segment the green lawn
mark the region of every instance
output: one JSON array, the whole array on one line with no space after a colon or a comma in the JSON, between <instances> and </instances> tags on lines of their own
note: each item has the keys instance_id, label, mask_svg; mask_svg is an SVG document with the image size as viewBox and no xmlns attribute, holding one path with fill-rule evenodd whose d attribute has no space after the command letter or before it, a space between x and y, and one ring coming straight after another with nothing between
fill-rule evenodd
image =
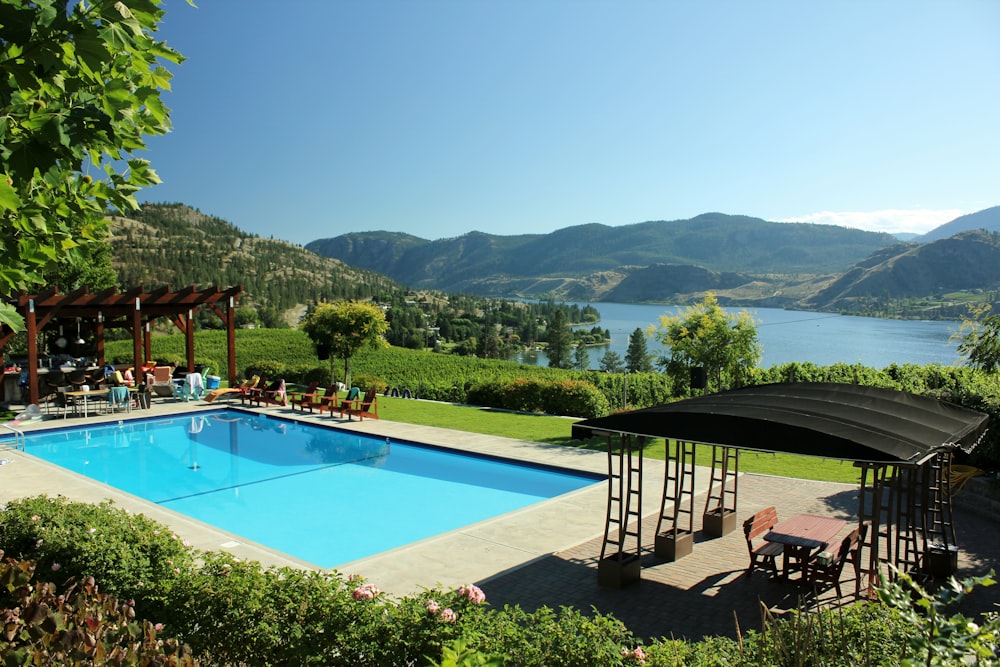
<instances>
[{"instance_id":1,"label":"green lawn","mask_svg":"<svg viewBox=\"0 0 1000 667\"><path fill-rule=\"evenodd\" d=\"M380 417L394 421L438 427L547 443L602 449L606 446L604 440L598 438L583 442L571 439L571 425L577 420L560 417L532 414L514 413L476 407L424 401L379 397L378 408ZM860 479L859 470L850 463L796 455L741 452L740 469L745 472L752 472L805 479L851 483L858 483ZM664 459L664 440L655 440L644 449L647 456ZM711 449L707 446L698 446L695 461L700 465L711 466Z\"/></svg>"}]
</instances>

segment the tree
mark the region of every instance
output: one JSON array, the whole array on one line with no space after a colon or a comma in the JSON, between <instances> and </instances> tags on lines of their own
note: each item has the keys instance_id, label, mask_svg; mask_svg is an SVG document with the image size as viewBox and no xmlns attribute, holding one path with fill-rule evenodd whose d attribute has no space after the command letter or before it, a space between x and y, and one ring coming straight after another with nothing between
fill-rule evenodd
<instances>
[{"instance_id":1,"label":"tree","mask_svg":"<svg viewBox=\"0 0 1000 667\"><path fill-rule=\"evenodd\" d=\"M609 349L602 357L599 362L599 367L601 371L611 373L620 373L624 371L625 367L619 354Z\"/></svg>"},{"instance_id":2,"label":"tree","mask_svg":"<svg viewBox=\"0 0 1000 667\"><path fill-rule=\"evenodd\" d=\"M967 364L977 369L990 372L1000 369L1000 315L988 315L991 307L987 304L971 308L970 316L964 317L960 331L960 342L957 348L958 352L966 357Z\"/></svg>"},{"instance_id":3,"label":"tree","mask_svg":"<svg viewBox=\"0 0 1000 667\"><path fill-rule=\"evenodd\" d=\"M646 372L652 372L653 366L646 344L646 335L641 328L636 328L630 336L625 359L626 367L629 373Z\"/></svg>"},{"instance_id":4,"label":"tree","mask_svg":"<svg viewBox=\"0 0 1000 667\"><path fill-rule=\"evenodd\" d=\"M133 156L145 148L145 137L164 134L170 129L169 113L159 94L168 89L171 75L160 62L181 63L182 55L152 38L163 15L162 0L143 0L127 3L116 0L91 0L73 4L62 0L4 0L0 5L0 167L0 284L4 292L40 284L44 272L62 263L80 263L86 245L101 241L108 233L107 210L128 211L139 207L134 195L139 188L160 182L148 161ZM0 321L20 329L24 324L8 305L1 305Z\"/></svg>"},{"instance_id":5,"label":"tree","mask_svg":"<svg viewBox=\"0 0 1000 667\"><path fill-rule=\"evenodd\" d=\"M574 349L573 360L573 368L579 370L588 370L590 364L589 357L589 353L586 346L581 342L576 345Z\"/></svg>"},{"instance_id":6,"label":"tree","mask_svg":"<svg viewBox=\"0 0 1000 667\"><path fill-rule=\"evenodd\" d=\"M334 381L334 364L337 357L344 359L344 382L350 383L350 358L365 345L375 346L380 345L388 327L385 315L381 308L373 304L357 302L320 303L305 318L301 327L319 350L324 347L329 353L331 382Z\"/></svg>"},{"instance_id":7,"label":"tree","mask_svg":"<svg viewBox=\"0 0 1000 667\"><path fill-rule=\"evenodd\" d=\"M565 311L558 309L553 312L546 331L547 346L546 351L549 361L548 366L554 368L568 368L571 362L572 334L566 320Z\"/></svg>"},{"instance_id":8,"label":"tree","mask_svg":"<svg viewBox=\"0 0 1000 667\"><path fill-rule=\"evenodd\" d=\"M669 350L667 355L659 363L674 380L675 391L683 392L690 383L690 368L705 367L710 386L717 391L740 383L746 370L757 367L762 355L754 320L746 311L731 315L720 306L713 294L709 293L702 302L684 309L675 316L661 315L658 328L650 327L650 333Z\"/></svg>"}]
</instances>

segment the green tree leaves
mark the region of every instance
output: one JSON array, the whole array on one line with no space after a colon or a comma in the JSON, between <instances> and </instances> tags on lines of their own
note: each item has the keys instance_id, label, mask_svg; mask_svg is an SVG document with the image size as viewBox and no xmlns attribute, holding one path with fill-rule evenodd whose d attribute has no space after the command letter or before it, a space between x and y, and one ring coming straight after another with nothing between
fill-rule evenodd
<instances>
[{"instance_id":1,"label":"green tree leaves","mask_svg":"<svg viewBox=\"0 0 1000 667\"><path fill-rule=\"evenodd\" d=\"M652 335L669 350L659 362L674 380L676 391L689 382L689 368L703 366L708 374L710 387L717 391L734 386L743 381L747 373L759 364L761 351L753 318L745 311L732 316L721 307L713 294L709 293L701 303L684 309L676 316L661 316L659 326L651 329Z\"/></svg>"},{"instance_id":2,"label":"green tree leaves","mask_svg":"<svg viewBox=\"0 0 1000 667\"><path fill-rule=\"evenodd\" d=\"M107 236L106 210L124 211L138 208L134 193L140 188L160 181L147 162L132 154L145 148L145 137L164 134L170 129L169 114L158 95L169 87L170 74L161 62L181 63L182 55L152 37L163 15L162 0L137 0L126 5L118 0L90 0L76 4L58 0L3 0L0 4L0 238L0 289L23 289L43 281L42 272L56 264L80 262L86 246ZM98 179L90 174L91 167L103 175Z\"/></svg>"},{"instance_id":3,"label":"green tree leaves","mask_svg":"<svg viewBox=\"0 0 1000 667\"><path fill-rule=\"evenodd\" d=\"M381 308L373 304L357 302L320 303L303 321L302 328L318 348L325 348L330 352L331 374L331 382L333 377L333 364L336 357L344 359L344 382L350 381L350 358L364 346L374 346L380 344L388 328L385 316Z\"/></svg>"}]
</instances>

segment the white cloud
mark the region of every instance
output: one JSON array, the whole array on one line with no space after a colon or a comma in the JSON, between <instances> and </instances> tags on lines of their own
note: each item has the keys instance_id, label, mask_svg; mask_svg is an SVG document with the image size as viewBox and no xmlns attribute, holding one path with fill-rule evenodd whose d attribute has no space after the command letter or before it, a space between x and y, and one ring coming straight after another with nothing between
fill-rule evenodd
<instances>
[{"instance_id":1,"label":"white cloud","mask_svg":"<svg viewBox=\"0 0 1000 667\"><path fill-rule=\"evenodd\" d=\"M807 214L802 216L780 219L779 222L803 222L821 224L829 224L878 232L923 234L966 213L957 209L935 210L924 209L908 210L890 209L881 211L837 212L827 211Z\"/></svg>"}]
</instances>

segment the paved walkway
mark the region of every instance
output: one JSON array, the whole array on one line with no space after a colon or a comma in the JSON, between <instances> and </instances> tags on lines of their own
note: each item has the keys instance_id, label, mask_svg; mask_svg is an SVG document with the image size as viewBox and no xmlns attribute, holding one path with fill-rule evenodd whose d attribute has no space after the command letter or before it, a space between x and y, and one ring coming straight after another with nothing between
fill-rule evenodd
<instances>
[{"instance_id":1,"label":"paved walkway","mask_svg":"<svg viewBox=\"0 0 1000 667\"><path fill-rule=\"evenodd\" d=\"M799 605L804 591L792 583L779 583L758 572L746 578L747 551L741 529L714 540L696 532L694 553L675 562L665 562L651 554L662 485L662 461L646 461L643 540L647 548L640 582L620 590L598 587L596 570L606 507L606 485L602 483L534 506L342 566L338 571L361 574L392 594L403 595L436 586L451 587L470 582L480 583L491 605L518 604L525 608L573 606L588 613L591 607L619 618L639 636L698 638L705 635L735 636L738 630L759 629L763 607L779 615ZM10 462L0 467L0 502L42 492L91 502L105 498L166 523L200 549L224 550L271 565L313 566L23 454L0 449L0 459ZM607 471L604 453L377 420L347 422L326 416L302 415L282 407L258 411L404 440L421 442L601 473ZM858 495L856 486L747 474L739 477L739 520L764 507L775 504L781 517L804 512L837 516L854 521ZM955 518L962 550L959 555L959 575L984 573L994 566L1000 547L1000 534L992 519L959 505ZM156 400L151 410L134 412L133 417L213 409L221 406ZM964 606L967 613L993 608L1000 600L1000 586L978 590ZM25 425L25 430L118 421L121 414L80 419L54 420ZM698 469L695 503L697 516L704 504L706 471ZM853 583L845 571L843 586L846 600L853 599ZM835 604L831 590L810 603Z\"/></svg>"}]
</instances>

